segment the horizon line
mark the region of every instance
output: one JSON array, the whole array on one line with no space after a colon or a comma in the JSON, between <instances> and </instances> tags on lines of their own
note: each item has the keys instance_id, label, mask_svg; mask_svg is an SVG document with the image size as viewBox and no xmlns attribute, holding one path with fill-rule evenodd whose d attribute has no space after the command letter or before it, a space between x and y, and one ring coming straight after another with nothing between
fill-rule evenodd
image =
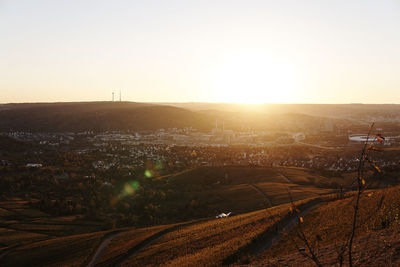
<instances>
[{"instance_id":1,"label":"horizon line","mask_svg":"<svg viewBox=\"0 0 400 267\"><path fill-rule=\"evenodd\" d=\"M51 104L74 103L132 103L155 104L201 104L238 105L258 106L263 105L399 105L400 103L365 103L361 102L331 103L305 102L303 103L299 102L295 103L267 103L269 102L261 103L251 103L229 102L214 102L192 101L179 101L175 102L167 101L131 101L127 100L123 101L96 100L84 100L82 101L45 101L23 102L0 102L0 105L25 104Z\"/></svg>"}]
</instances>

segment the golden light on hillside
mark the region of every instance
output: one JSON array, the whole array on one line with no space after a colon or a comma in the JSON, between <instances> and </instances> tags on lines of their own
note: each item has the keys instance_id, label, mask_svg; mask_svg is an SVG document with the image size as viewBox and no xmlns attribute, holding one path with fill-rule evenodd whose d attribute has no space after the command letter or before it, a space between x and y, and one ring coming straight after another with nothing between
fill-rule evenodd
<instances>
[{"instance_id":1,"label":"golden light on hillside","mask_svg":"<svg viewBox=\"0 0 400 267\"><path fill-rule=\"evenodd\" d=\"M295 102L299 93L300 85L299 76L293 65L286 61L273 56L269 56L261 53L242 53L223 60L213 68L209 86L213 91L213 101L220 102L229 102L253 104L260 103L288 103Z\"/></svg>"}]
</instances>

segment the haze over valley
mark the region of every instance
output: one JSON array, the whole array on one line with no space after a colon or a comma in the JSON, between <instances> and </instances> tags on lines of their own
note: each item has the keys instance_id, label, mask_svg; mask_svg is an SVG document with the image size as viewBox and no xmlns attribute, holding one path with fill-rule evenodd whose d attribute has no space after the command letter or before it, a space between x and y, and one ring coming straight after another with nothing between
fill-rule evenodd
<instances>
[{"instance_id":1,"label":"haze over valley","mask_svg":"<svg viewBox=\"0 0 400 267\"><path fill-rule=\"evenodd\" d=\"M400 266L400 254L400 52L400 4L396 1L294 1L228 0L212 1L122 1L16 1L2 0L0 7L0 266L363 266Z\"/></svg>"}]
</instances>

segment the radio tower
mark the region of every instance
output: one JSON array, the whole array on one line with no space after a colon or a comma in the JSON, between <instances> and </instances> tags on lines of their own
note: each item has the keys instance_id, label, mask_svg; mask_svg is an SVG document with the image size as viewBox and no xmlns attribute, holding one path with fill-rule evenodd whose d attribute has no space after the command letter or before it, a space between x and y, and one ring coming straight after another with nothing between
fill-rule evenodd
<instances>
[{"instance_id":1,"label":"radio tower","mask_svg":"<svg viewBox=\"0 0 400 267\"><path fill-rule=\"evenodd\" d=\"M112 102L114 102L114 92L112 92Z\"/></svg>"}]
</instances>

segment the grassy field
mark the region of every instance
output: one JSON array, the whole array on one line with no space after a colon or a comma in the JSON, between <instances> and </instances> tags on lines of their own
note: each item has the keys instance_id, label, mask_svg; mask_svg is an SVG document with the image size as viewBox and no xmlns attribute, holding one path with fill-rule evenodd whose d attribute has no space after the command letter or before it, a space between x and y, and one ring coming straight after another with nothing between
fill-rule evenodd
<instances>
[{"instance_id":1,"label":"grassy field","mask_svg":"<svg viewBox=\"0 0 400 267\"><path fill-rule=\"evenodd\" d=\"M118 260L125 256L129 251L131 249L138 245L139 243L156 234L172 226L170 225L162 225L153 227L138 229L134 229L123 232L123 234L117 236L113 239L108 246L105 252L100 258L96 266L112 266L116 264Z\"/></svg>"},{"instance_id":2,"label":"grassy field","mask_svg":"<svg viewBox=\"0 0 400 267\"><path fill-rule=\"evenodd\" d=\"M275 169L268 167L240 166L207 166L193 169L179 173L159 178L160 179L167 179L170 184L178 186L189 186L188 181L190 181L190 185L206 185L211 186L217 184L227 184L232 185L236 184L251 183L263 181L276 182L283 182L284 180Z\"/></svg>"},{"instance_id":3,"label":"grassy field","mask_svg":"<svg viewBox=\"0 0 400 267\"><path fill-rule=\"evenodd\" d=\"M0 245L3 247L9 247L28 242L33 242L41 240L44 240L50 238L46 235L23 231L19 231L7 228L0 228Z\"/></svg>"},{"instance_id":4,"label":"grassy field","mask_svg":"<svg viewBox=\"0 0 400 267\"><path fill-rule=\"evenodd\" d=\"M20 246L2 258L2 266L81 266L88 258L100 243L103 237L108 232L97 232L88 234L76 235L65 237L51 239Z\"/></svg>"},{"instance_id":5,"label":"grassy field","mask_svg":"<svg viewBox=\"0 0 400 267\"><path fill-rule=\"evenodd\" d=\"M61 262L67 266L77 260L77 262L84 261L94 247L96 247L103 234L99 232L103 227L102 223L85 220L79 216L72 216L52 217L30 206L28 201L23 201L19 199L11 199L9 200L0 202L0 254L5 251L10 251L5 256L1 258L1 266L30 266L51 265L60 266ZM93 234L86 234L92 232L98 232ZM84 234L82 235L73 236L77 234ZM65 236L65 238L55 238Z\"/></svg>"},{"instance_id":6,"label":"grassy field","mask_svg":"<svg viewBox=\"0 0 400 267\"><path fill-rule=\"evenodd\" d=\"M171 209L184 210L182 217L174 217L175 222L180 222L207 217L214 218L218 213L231 211L240 215L221 221L216 221L209 224L205 223L194 231L202 231L209 232L209 236L204 238L211 240L210 246L218 246L219 256L220 261L234 253L234 248L243 247L277 220L283 214L276 214L269 220L265 221L262 210L247 217L243 213L264 209L273 205L280 205L289 201L288 188L295 200L305 199L329 193L330 189L317 188L306 184L302 185L291 183L282 174L282 168L233 166L223 166L219 167L202 167L172 175L156 178L163 181L167 189L174 189L177 198L168 199L168 209L164 209L167 218ZM94 233L93 235L84 236L86 251L102 237L94 232L103 231L103 225L99 222L85 220L80 216L71 216L53 217L41 211L30 206L30 202L16 198L0 202L0 249L6 249L17 245L19 250L33 242L47 248L45 241L52 242L70 242L74 244L75 237L81 234ZM133 229L112 241L109 248L98 263L105 265L115 262L131 248L147 238L168 226L158 226L154 228ZM219 243L215 240L219 227L227 222L228 225L222 234L225 243ZM300 180L302 176L313 177L312 174L306 174L306 170L298 169L288 174ZM46 250L39 249L32 254L26 253L28 259ZM241 231L248 232L244 238L234 239L239 236ZM7 255L11 257L19 255L16 251ZM202 254L196 249L195 256L190 256L195 258ZM173 259L179 262L180 257L189 257L185 254ZM72 253L82 260L79 251ZM218 225L214 232L208 230L214 227L213 224ZM71 237L71 239L57 239L57 237ZM57 258L58 252L54 250L53 257ZM232 233L233 239L228 238L228 233ZM207 243L201 249L207 250Z\"/></svg>"},{"instance_id":7,"label":"grassy field","mask_svg":"<svg viewBox=\"0 0 400 267\"><path fill-rule=\"evenodd\" d=\"M271 232L276 232L277 223L283 221L290 215L289 190L294 200L304 203L336 191L334 189L320 187L332 179L350 180L354 177L325 177L312 171L300 168L223 166L219 167L202 167L168 176L153 178L163 182L166 192L173 189L173 197L167 198L168 204L164 211L167 218L171 210L181 210L185 213L172 218L177 223L203 218L201 221L175 228L176 223L138 229L131 228L117 229L124 233L114 237L97 262L98 266L110 266L126 258L139 245L162 232L162 236L136 253L125 262L129 266L162 265L173 266L214 266L243 260L265 234ZM111 231L102 231L104 226L99 222L86 220L81 216L72 216L52 217L30 206L28 201L16 199L0 202L0 252L10 248L14 248L1 259L4 266L25 266L29 265L52 266L80 266L86 264L104 237ZM349 207L351 199L344 199L322 205L305 217L304 225L311 237L316 230L319 236L318 241L321 246L328 246L331 238L339 240L346 235L345 230ZM375 219L369 219L368 227L359 231L373 231L386 223L386 217L390 215L390 227L394 227L398 213L398 206L391 206L399 196L394 193L389 193L394 196L385 198L383 207L391 207ZM284 239L259 259L264 259L291 253L296 249ZM393 191L377 191L362 201L373 207L380 198L380 193ZM216 214L232 211L235 216L222 219L214 219ZM368 207L361 211L362 216L368 214ZM340 220L339 225L333 220Z\"/></svg>"},{"instance_id":8,"label":"grassy field","mask_svg":"<svg viewBox=\"0 0 400 267\"><path fill-rule=\"evenodd\" d=\"M400 266L400 259L399 255L400 247L400 233L388 230L388 231L383 230L381 231L367 233L355 239L353 248L354 262L354 266ZM271 267L282 266L315 266L315 263L302 256L300 252L294 252L292 253L274 257L265 257L256 261L252 261L250 265L259 266L267 266ZM336 244L329 244L331 245L322 246L319 250L319 257L324 267L325 266L340 266L337 260L337 255L338 249ZM348 266L346 257L346 263L342 266Z\"/></svg>"},{"instance_id":9,"label":"grassy field","mask_svg":"<svg viewBox=\"0 0 400 267\"><path fill-rule=\"evenodd\" d=\"M71 224L57 224L47 223L43 224L31 223L15 223L8 226L9 229L13 229L17 230L43 234L53 236L65 236L82 233L93 232L101 230L102 226L93 226L92 224L86 225L82 223L80 225L75 223Z\"/></svg>"},{"instance_id":10,"label":"grassy field","mask_svg":"<svg viewBox=\"0 0 400 267\"><path fill-rule=\"evenodd\" d=\"M31 242L36 238L37 242L21 244L7 254L2 259L2 266L81 266L87 264L101 242L107 236L117 231L119 232L111 241L97 262L97 266L111 266L121 262L125 266L149 266L153 265L180 266L215 266L234 262L247 253L262 239L265 233L276 231L276 225L290 214L290 204L285 204L274 207L221 219L205 219L178 224L157 226L138 229L130 228L124 228L115 230L53 238L45 236L31 236ZM142 243L148 244L140 250L135 249ZM296 203L306 205L310 200L304 200ZM3 229L0 234L7 235L7 229ZM17 244L10 241L7 245ZM145 243L150 239L154 241L150 243ZM153 240L153 238L161 233L158 238Z\"/></svg>"},{"instance_id":11,"label":"grassy field","mask_svg":"<svg viewBox=\"0 0 400 267\"><path fill-rule=\"evenodd\" d=\"M330 264L335 257L331 255L328 258L327 247L331 250L330 254L337 254L337 250L342 241L347 240L350 234L353 211L354 198L348 198L322 204L305 216L302 226L305 233L316 252L317 256L321 256L324 262ZM358 257L369 257L366 254L361 251L377 250L376 245L379 249L383 247L365 239L365 235L371 235L371 239L380 239L375 235L380 235L380 231L386 231L385 236L389 232L395 234L400 232L400 186L396 186L391 188L369 191L364 194L360 201L360 211L357 219L359 223L355 236L360 238L358 246L363 246L359 250ZM264 254L258 258L253 260L254 263L260 264L269 261L274 258L278 259L297 252L296 242L299 247L305 247L305 244L297 238L298 225L283 239ZM358 258L359 262L367 259Z\"/></svg>"},{"instance_id":12,"label":"grassy field","mask_svg":"<svg viewBox=\"0 0 400 267\"><path fill-rule=\"evenodd\" d=\"M19 231L29 232L39 234L53 236L64 236L99 231L102 229L103 225L98 222L86 220L81 217L83 216L61 216L53 217L37 209L32 207L28 201L23 201L19 199L13 199L0 202L0 225L6 229L17 231L10 232L10 236L14 233L19 236ZM4 243L1 236L0 237L0 244Z\"/></svg>"},{"instance_id":13,"label":"grassy field","mask_svg":"<svg viewBox=\"0 0 400 267\"><path fill-rule=\"evenodd\" d=\"M310 198L316 197L321 195L328 194L334 192L334 190L330 189L317 188L312 186L300 185L296 184L280 183L255 183L270 199L273 205L278 205L290 202L289 194L288 192L290 191L294 201Z\"/></svg>"},{"instance_id":14,"label":"grassy field","mask_svg":"<svg viewBox=\"0 0 400 267\"><path fill-rule=\"evenodd\" d=\"M356 175L355 173L349 173L343 172L337 173L333 172L328 176L326 176L317 171L312 170L304 168L296 167L280 167L282 168L277 168L281 174L288 178L292 183L299 184L304 184L318 187L323 188L331 188L337 185L349 186L353 182Z\"/></svg>"},{"instance_id":15,"label":"grassy field","mask_svg":"<svg viewBox=\"0 0 400 267\"><path fill-rule=\"evenodd\" d=\"M165 181L165 187L179 193L175 199L168 199L168 206L172 210L184 210L181 220L211 216L214 216L219 213L231 211L235 213L241 213L253 211L264 208L289 202L288 188L291 191L295 200L305 199L332 192L335 190L314 186L312 182L319 182L323 180L325 184L329 184L327 181L332 178L323 177L315 173L308 172L306 169L296 168L265 167L233 166L207 166L184 171L177 174L155 178L155 179ZM291 177L289 181L282 172L287 172ZM258 187L264 193L261 193L253 187L253 185Z\"/></svg>"},{"instance_id":16,"label":"grassy field","mask_svg":"<svg viewBox=\"0 0 400 267\"><path fill-rule=\"evenodd\" d=\"M289 205L285 204L280 206L221 219L214 219L209 221L188 226L169 233L165 235L127 260L124 266L156 266L161 264L167 266L218 266L225 263L231 262L234 256L242 249L245 253L245 248L256 241L263 234L273 228L278 221L288 215L289 211Z\"/></svg>"}]
</instances>

